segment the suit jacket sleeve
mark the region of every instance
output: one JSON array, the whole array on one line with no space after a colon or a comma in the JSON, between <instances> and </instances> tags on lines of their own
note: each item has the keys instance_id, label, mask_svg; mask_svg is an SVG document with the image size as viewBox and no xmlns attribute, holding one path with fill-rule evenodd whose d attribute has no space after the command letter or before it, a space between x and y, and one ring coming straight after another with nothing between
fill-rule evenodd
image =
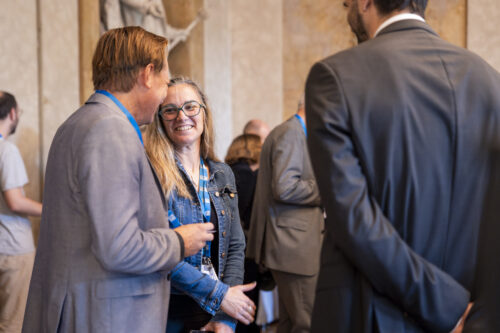
<instances>
[{"instance_id":1,"label":"suit jacket sleeve","mask_svg":"<svg viewBox=\"0 0 500 333\"><path fill-rule=\"evenodd\" d=\"M337 245L350 260L354 266L362 272L378 292L389 298L416 319L430 331L451 331L466 308L470 293L449 275L414 252L399 235L382 211L377 202L370 194L362 168L356 152L356 146L350 131L349 118L340 80L332 68L322 63L317 63L311 70L306 85L306 105L308 124L308 141L313 167L318 179L318 184L327 214L326 229L335 240Z\"/></svg>"},{"instance_id":2,"label":"suit jacket sleeve","mask_svg":"<svg viewBox=\"0 0 500 333\"><path fill-rule=\"evenodd\" d=\"M283 133L283 135L274 141L272 153L272 195L276 201L293 205L320 206L320 199L319 192L314 179L303 179L302 176L304 168L305 159L309 158L306 153L302 148L304 144L302 140L301 134L289 129Z\"/></svg>"},{"instance_id":3,"label":"suit jacket sleeve","mask_svg":"<svg viewBox=\"0 0 500 333\"><path fill-rule=\"evenodd\" d=\"M150 223L159 227L146 230L141 229L140 211L154 211L158 207L141 207L141 181L154 181L153 176L148 177L150 165L144 162L145 153L132 128L129 132L123 129L129 125L124 118L121 122L115 118L108 117L94 125L82 141L78 151L77 177L90 223L91 235L91 248L96 257L105 268L111 271L126 273L146 274L161 270L171 270L180 260L180 242L174 231L168 228L167 220ZM159 191L145 195L156 196L161 195ZM162 203L159 199L153 203Z\"/></svg>"}]
</instances>

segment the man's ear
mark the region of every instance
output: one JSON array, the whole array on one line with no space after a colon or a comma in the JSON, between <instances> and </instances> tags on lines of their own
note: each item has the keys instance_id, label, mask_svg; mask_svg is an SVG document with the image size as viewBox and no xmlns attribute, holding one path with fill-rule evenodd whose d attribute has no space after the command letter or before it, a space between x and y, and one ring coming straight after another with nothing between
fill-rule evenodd
<instances>
[{"instance_id":1,"label":"man's ear","mask_svg":"<svg viewBox=\"0 0 500 333\"><path fill-rule=\"evenodd\" d=\"M15 120L17 116L17 112L16 108L12 107L9 113L9 116L10 120L14 121Z\"/></svg>"},{"instance_id":2,"label":"man's ear","mask_svg":"<svg viewBox=\"0 0 500 333\"><path fill-rule=\"evenodd\" d=\"M150 62L145 68L141 69L138 75L138 80L140 84L148 88L151 88L153 84L153 80L155 72L154 69L154 65Z\"/></svg>"},{"instance_id":3,"label":"man's ear","mask_svg":"<svg viewBox=\"0 0 500 333\"><path fill-rule=\"evenodd\" d=\"M362 12L366 12L370 7L374 5L373 0L358 0L358 4L359 8Z\"/></svg>"}]
</instances>

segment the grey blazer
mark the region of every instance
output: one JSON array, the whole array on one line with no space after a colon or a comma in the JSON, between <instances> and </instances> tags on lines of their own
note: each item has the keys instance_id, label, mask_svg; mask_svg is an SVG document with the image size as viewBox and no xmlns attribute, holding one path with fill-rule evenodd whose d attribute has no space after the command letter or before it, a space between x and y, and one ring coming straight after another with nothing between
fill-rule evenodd
<instances>
[{"instance_id":1,"label":"grey blazer","mask_svg":"<svg viewBox=\"0 0 500 333\"><path fill-rule=\"evenodd\" d=\"M294 116L274 129L267 138L262 148L260 163L252 211L250 227L247 245L247 256L271 269L308 276L316 274L319 270L319 259L323 227L324 223L319 193L314 177L308 154L305 135L299 121Z\"/></svg>"},{"instance_id":2,"label":"grey blazer","mask_svg":"<svg viewBox=\"0 0 500 333\"><path fill-rule=\"evenodd\" d=\"M23 332L152 332L165 332L167 320L170 286L166 273L181 260L180 241L174 231L169 229L164 208L165 202L138 136L126 117L116 105L104 95L95 94L59 128L51 145L46 172L40 235L23 328Z\"/></svg>"},{"instance_id":3,"label":"grey blazer","mask_svg":"<svg viewBox=\"0 0 500 333\"><path fill-rule=\"evenodd\" d=\"M470 300L476 302L465 328L484 319L476 276L478 247L485 202L491 181L490 162L494 148L500 141L500 75L476 55L443 41L427 24L416 20L405 20L387 26L376 38L316 63L311 70L306 85L306 107L309 135L308 140L313 166L327 214L325 239L312 323L312 332L449 332L455 326ZM489 292L498 290L498 283ZM497 330L484 329L479 331L492 332Z\"/></svg>"}]
</instances>

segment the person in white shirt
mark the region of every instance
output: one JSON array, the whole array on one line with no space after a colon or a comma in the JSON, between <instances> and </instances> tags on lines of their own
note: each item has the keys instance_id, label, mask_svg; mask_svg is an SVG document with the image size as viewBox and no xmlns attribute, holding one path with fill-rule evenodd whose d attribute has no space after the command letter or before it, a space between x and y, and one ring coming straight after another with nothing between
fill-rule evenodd
<instances>
[{"instance_id":1,"label":"person in white shirt","mask_svg":"<svg viewBox=\"0 0 500 333\"><path fill-rule=\"evenodd\" d=\"M42 204L26 197L23 188L28 182L28 178L22 158L18 149L13 143L6 139L15 132L21 112L13 95L6 92L0 91L0 185L2 194L0 198L0 332L21 332L22 323L24 314L35 253L31 224L26 216L40 216L42 211Z\"/></svg>"}]
</instances>

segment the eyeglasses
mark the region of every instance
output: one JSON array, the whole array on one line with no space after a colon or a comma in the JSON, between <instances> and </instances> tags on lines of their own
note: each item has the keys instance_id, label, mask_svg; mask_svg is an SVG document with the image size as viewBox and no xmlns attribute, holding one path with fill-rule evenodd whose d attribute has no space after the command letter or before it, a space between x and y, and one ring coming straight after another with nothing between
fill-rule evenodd
<instances>
[{"instance_id":1,"label":"eyeglasses","mask_svg":"<svg viewBox=\"0 0 500 333\"><path fill-rule=\"evenodd\" d=\"M205 106L195 101L187 101L180 107L175 106L177 105L172 104L168 104L160 107L158 113L161 118L166 121L171 121L177 118L181 109L187 117L193 117L197 116L200 112L202 108L205 108Z\"/></svg>"}]
</instances>

